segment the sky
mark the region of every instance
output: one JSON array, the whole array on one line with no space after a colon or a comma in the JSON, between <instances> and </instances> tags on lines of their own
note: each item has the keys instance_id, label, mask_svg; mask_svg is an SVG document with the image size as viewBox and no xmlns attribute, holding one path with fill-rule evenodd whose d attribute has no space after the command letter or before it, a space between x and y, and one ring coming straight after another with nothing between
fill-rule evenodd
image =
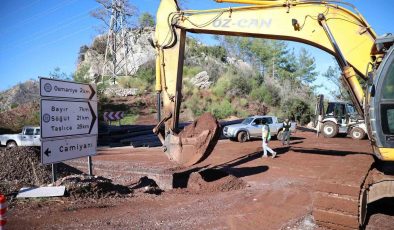
<instances>
[{"instance_id":1,"label":"sky","mask_svg":"<svg viewBox=\"0 0 394 230\"><path fill-rule=\"evenodd\" d=\"M39 76L47 76L57 67L69 75L75 71L79 48L83 45L90 45L98 32L101 22L90 16L90 12L101 6L93 0L2 0L0 8L0 91L7 89L18 83L31 79L35 79ZM374 29L378 35L394 31L394 24L392 18L392 12L394 8L394 0L354 0L350 2L356 5L359 10ZM296 52L302 47L306 48L316 60L316 68L319 73L323 73L331 65L336 65L331 55L307 45L291 42L288 48L294 48ZM205 9L234 6L230 4L219 4L211 0L185 0L183 5L189 9ZM138 13L148 12L155 16L160 0L129 0L132 4L138 8ZM200 41L209 44L215 44L215 40L210 36L199 36ZM323 83L321 76L315 84Z\"/></svg>"}]
</instances>

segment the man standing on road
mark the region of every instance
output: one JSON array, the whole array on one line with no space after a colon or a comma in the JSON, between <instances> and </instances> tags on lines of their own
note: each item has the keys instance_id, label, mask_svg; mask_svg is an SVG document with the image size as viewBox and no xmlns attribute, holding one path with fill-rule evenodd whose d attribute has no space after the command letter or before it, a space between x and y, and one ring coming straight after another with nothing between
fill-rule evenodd
<instances>
[{"instance_id":1,"label":"man standing on road","mask_svg":"<svg viewBox=\"0 0 394 230\"><path fill-rule=\"evenodd\" d=\"M290 145L290 136L291 130L290 132L291 124L291 123L287 117L283 123L283 132L282 145L285 145L285 142L287 142L287 145Z\"/></svg>"},{"instance_id":2,"label":"man standing on road","mask_svg":"<svg viewBox=\"0 0 394 230\"><path fill-rule=\"evenodd\" d=\"M261 123L262 123L262 138L263 156L261 157L265 158L268 157L267 152L267 151L271 153L272 154L272 158L275 158L276 154L276 152L271 149L268 145L268 143L271 138L270 130L269 125L266 124L266 120L264 118Z\"/></svg>"}]
</instances>

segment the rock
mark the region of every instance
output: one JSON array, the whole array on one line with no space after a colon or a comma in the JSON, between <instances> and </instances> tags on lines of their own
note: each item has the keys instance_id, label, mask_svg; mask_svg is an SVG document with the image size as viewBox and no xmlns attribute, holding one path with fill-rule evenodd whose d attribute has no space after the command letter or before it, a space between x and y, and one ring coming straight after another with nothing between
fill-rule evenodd
<instances>
[{"instance_id":1,"label":"rock","mask_svg":"<svg viewBox=\"0 0 394 230\"><path fill-rule=\"evenodd\" d=\"M210 77L206 71L203 71L199 73L192 78L190 80L191 83L197 87L201 89L208 89L211 85L213 82L208 80L210 80Z\"/></svg>"},{"instance_id":2,"label":"rock","mask_svg":"<svg viewBox=\"0 0 394 230\"><path fill-rule=\"evenodd\" d=\"M115 87L110 87L106 89L105 89L103 93L108 96L126 97L129 96L136 96L139 92L140 91L136 88L132 88L124 89L117 86L113 86Z\"/></svg>"},{"instance_id":3,"label":"rock","mask_svg":"<svg viewBox=\"0 0 394 230\"><path fill-rule=\"evenodd\" d=\"M146 63L155 59L156 52L154 48L149 43L148 39L152 37L155 28L147 27L140 29L134 29L129 31L129 36L127 41L129 45L129 55L127 59L127 69L129 72L128 74L133 75L138 71L139 67ZM89 66L89 74L90 80L93 80L95 76L103 75L112 76L111 67L112 63L108 62L104 69L104 62L105 58L104 56L104 52L99 53L95 50L90 47L85 53L81 62L78 63L78 69L84 66ZM123 60L125 50L121 49L117 52L117 60ZM103 34L96 37L95 39L99 39L103 41L105 46L107 34ZM126 61L124 60L118 65L121 66L126 65ZM121 71L120 75L127 75ZM103 74L103 69L105 71Z\"/></svg>"}]
</instances>

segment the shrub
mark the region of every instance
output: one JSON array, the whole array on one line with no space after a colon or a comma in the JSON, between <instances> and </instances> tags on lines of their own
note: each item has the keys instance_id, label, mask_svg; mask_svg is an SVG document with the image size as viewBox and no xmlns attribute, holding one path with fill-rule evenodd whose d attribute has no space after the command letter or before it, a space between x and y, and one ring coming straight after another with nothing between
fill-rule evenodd
<instances>
[{"instance_id":1,"label":"shrub","mask_svg":"<svg viewBox=\"0 0 394 230\"><path fill-rule=\"evenodd\" d=\"M106 50L107 43L106 38L105 36L100 36L96 38L95 38L93 43L91 47L91 49L96 51L99 55L100 54L104 55Z\"/></svg>"},{"instance_id":2,"label":"shrub","mask_svg":"<svg viewBox=\"0 0 394 230\"><path fill-rule=\"evenodd\" d=\"M219 97L224 98L229 90L230 90L232 86L231 83L231 79L229 79L226 75L221 77L220 77L216 83L213 87L212 90L213 94Z\"/></svg>"},{"instance_id":3,"label":"shrub","mask_svg":"<svg viewBox=\"0 0 394 230\"><path fill-rule=\"evenodd\" d=\"M311 108L309 106L305 101L298 99L289 99L289 100L283 103L281 107L284 115L294 120L295 120L302 125L306 124L311 121L312 112Z\"/></svg>"},{"instance_id":4,"label":"shrub","mask_svg":"<svg viewBox=\"0 0 394 230\"><path fill-rule=\"evenodd\" d=\"M108 80L105 80L102 82L97 83L97 93L100 95L102 95L105 90L110 86L110 84Z\"/></svg>"},{"instance_id":5,"label":"shrub","mask_svg":"<svg viewBox=\"0 0 394 230\"><path fill-rule=\"evenodd\" d=\"M137 92L143 92L152 86L145 80L140 78L132 77L127 77L123 76L125 77L119 77L118 80L119 85L123 88L137 88L140 90Z\"/></svg>"},{"instance_id":6,"label":"shrub","mask_svg":"<svg viewBox=\"0 0 394 230\"><path fill-rule=\"evenodd\" d=\"M186 108L190 109L195 117L198 116L202 115L206 110L205 104L206 102L205 100L201 99L201 96L199 92L194 91L191 97L187 100L186 100L184 104L185 104Z\"/></svg>"},{"instance_id":7,"label":"shrub","mask_svg":"<svg viewBox=\"0 0 394 230\"><path fill-rule=\"evenodd\" d=\"M203 69L199 66L184 66L183 71L183 76L186 78L193 77L199 73L203 71Z\"/></svg>"},{"instance_id":8,"label":"shrub","mask_svg":"<svg viewBox=\"0 0 394 230\"><path fill-rule=\"evenodd\" d=\"M11 105L11 109L17 108L19 105L16 103L12 103Z\"/></svg>"},{"instance_id":9,"label":"shrub","mask_svg":"<svg viewBox=\"0 0 394 230\"><path fill-rule=\"evenodd\" d=\"M233 92L232 94L235 95L239 96L242 95L249 95L249 94L252 90L253 86L252 83L253 82L248 79L242 76L233 76L231 79L231 84Z\"/></svg>"},{"instance_id":10,"label":"shrub","mask_svg":"<svg viewBox=\"0 0 394 230\"><path fill-rule=\"evenodd\" d=\"M146 88L153 89L155 81L155 61L150 61L141 66L140 67L136 73L132 76L135 78L141 79L141 80L146 82L150 86Z\"/></svg>"},{"instance_id":11,"label":"shrub","mask_svg":"<svg viewBox=\"0 0 394 230\"><path fill-rule=\"evenodd\" d=\"M245 107L247 106L248 102L248 100L244 98L241 98L239 101L240 106Z\"/></svg>"},{"instance_id":12,"label":"shrub","mask_svg":"<svg viewBox=\"0 0 394 230\"><path fill-rule=\"evenodd\" d=\"M236 112L232 105L229 101L225 99L218 103L213 103L211 104L209 109L212 114L218 119L223 119L235 114Z\"/></svg>"},{"instance_id":13,"label":"shrub","mask_svg":"<svg viewBox=\"0 0 394 230\"><path fill-rule=\"evenodd\" d=\"M74 81L79 82L85 83L89 83L90 81L89 76L89 72L90 66L85 64L81 66L77 69L77 70L73 76Z\"/></svg>"},{"instance_id":14,"label":"shrub","mask_svg":"<svg viewBox=\"0 0 394 230\"><path fill-rule=\"evenodd\" d=\"M279 104L280 100L279 93L277 87L262 85L258 88L253 89L251 93L250 94L251 99L266 103L268 105L272 106L276 106Z\"/></svg>"}]
</instances>

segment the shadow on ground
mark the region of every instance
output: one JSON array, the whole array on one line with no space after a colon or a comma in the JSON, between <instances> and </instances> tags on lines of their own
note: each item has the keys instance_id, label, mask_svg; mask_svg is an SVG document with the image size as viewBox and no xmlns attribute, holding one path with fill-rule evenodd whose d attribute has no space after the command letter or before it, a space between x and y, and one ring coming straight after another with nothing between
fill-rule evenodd
<instances>
[{"instance_id":1,"label":"shadow on ground","mask_svg":"<svg viewBox=\"0 0 394 230\"><path fill-rule=\"evenodd\" d=\"M293 147L292 150L292 151L300 153L309 154L315 154L324 155L337 156L356 155L360 154L363 155L370 155L370 153L366 152L361 152L345 151L331 150L314 148L310 149Z\"/></svg>"},{"instance_id":2,"label":"shadow on ground","mask_svg":"<svg viewBox=\"0 0 394 230\"><path fill-rule=\"evenodd\" d=\"M255 152L232 160L219 165L213 166L207 165L202 167L198 167L182 172L173 174L173 186L176 188L187 188L190 176L193 173L199 173L203 179L207 182L211 182L219 180L223 178L231 175L238 178L254 175L265 172L270 168L267 166L262 165L251 167L235 167L260 158L261 156L261 152Z\"/></svg>"}]
</instances>

